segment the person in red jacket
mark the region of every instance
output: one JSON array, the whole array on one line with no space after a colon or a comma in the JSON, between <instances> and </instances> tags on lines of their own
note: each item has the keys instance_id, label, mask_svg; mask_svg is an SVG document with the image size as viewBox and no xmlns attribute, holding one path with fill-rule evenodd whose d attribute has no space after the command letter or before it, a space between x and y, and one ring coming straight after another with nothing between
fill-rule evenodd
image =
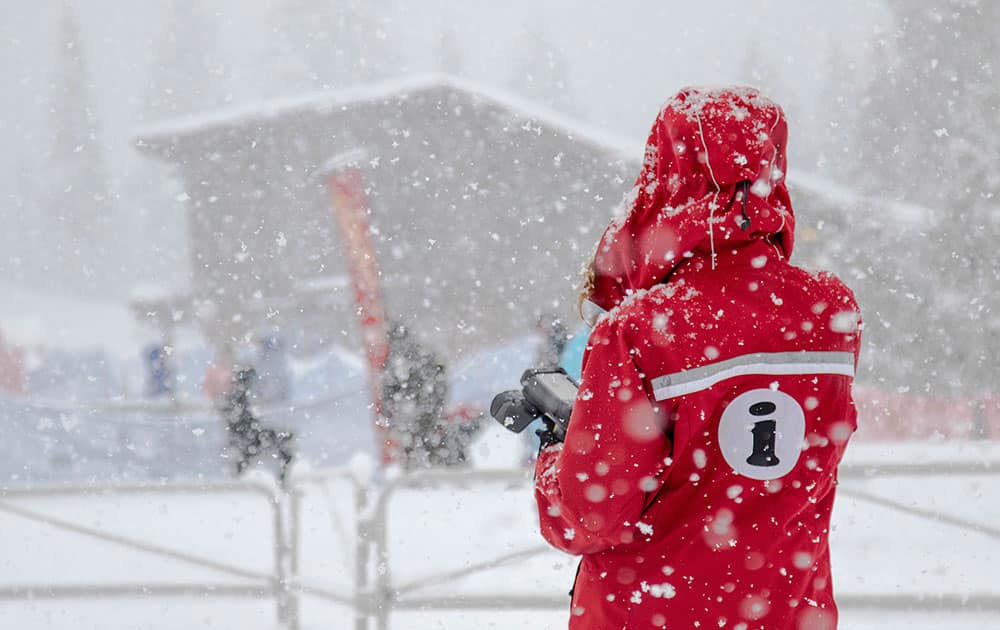
<instances>
[{"instance_id":1,"label":"person in red jacket","mask_svg":"<svg viewBox=\"0 0 1000 630\"><path fill-rule=\"evenodd\" d=\"M857 424L851 390L860 344L860 312L851 291L831 274L807 272L788 263L793 247L794 218L785 180L787 127L782 109L752 88L721 89L684 89L664 105L651 131L640 176L598 245L585 291L590 309L599 313L589 339L579 391L564 442L544 446L537 463L536 494L542 534L554 547L582 557L571 599L570 629L632 629L832 630L838 617L832 591L828 536L838 463Z\"/></svg>"}]
</instances>

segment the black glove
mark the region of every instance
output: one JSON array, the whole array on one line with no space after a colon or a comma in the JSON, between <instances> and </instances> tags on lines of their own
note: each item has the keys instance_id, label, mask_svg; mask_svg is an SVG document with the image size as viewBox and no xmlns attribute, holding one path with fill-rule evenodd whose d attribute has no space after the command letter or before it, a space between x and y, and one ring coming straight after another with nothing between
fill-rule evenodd
<instances>
[{"instance_id":1,"label":"black glove","mask_svg":"<svg viewBox=\"0 0 1000 630\"><path fill-rule=\"evenodd\" d=\"M562 436L556 432L556 427L555 423L547 418L541 418L544 424L544 428L538 429L535 432L540 441L539 451L540 451L551 445L562 442L563 440Z\"/></svg>"}]
</instances>

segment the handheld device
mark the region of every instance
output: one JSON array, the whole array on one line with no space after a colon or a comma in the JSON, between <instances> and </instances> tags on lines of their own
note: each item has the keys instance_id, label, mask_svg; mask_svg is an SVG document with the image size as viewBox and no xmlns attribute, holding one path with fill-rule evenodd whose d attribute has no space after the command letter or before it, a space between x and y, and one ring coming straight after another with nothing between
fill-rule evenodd
<instances>
[{"instance_id":1,"label":"handheld device","mask_svg":"<svg viewBox=\"0 0 1000 630\"><path fill-rule=\"evenodd\" d=\"M495 396L491 405L491 416L511 432L520 433L537 418L541 417L553 426L549 428L560 437L565 434L577 394L578 384L561 368L527 369L522 375L521 380L522 389L504 391Z\"/></svg>"}]
</instances>

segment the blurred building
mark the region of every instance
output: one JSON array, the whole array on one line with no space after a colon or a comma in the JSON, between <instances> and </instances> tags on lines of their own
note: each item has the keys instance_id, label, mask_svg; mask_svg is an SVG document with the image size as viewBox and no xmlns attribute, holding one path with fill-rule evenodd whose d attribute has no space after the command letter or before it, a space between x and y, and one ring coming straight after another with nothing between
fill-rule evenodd
<instances>
[{"instance_id":1,"label":"blurred building","mask_svg":"<svg viewBox=\"0 0 1000 630\"><path fill-rule=\"evenodd\" d=\"M423 340L454 355L529 331L540 313L552 311L573 318L579 276L614 208L637 175L643 147L610 138L520 99L440 74L354 89L207 113L146 129L138 134L137 148L174 165L185 198L194 278L190 308L211 338L238 337L265 327L280 327L292 349L356 335L352 295L322 171L331 156L359 150L388 316L408 319ZM794 205L811 213L810 224L844 225L849 198L813 179L792 179ZM800 239L807 256L822 263L830 249L809 249L816 230L807 226Z\"/></svg>"},{"instance_id":2,"label":"blurred building","mask_svg":"<svg viewBox=\"0 0 1000 630\"><path fill-rule=\"evenodd\" d=\"M439 75L192 117L140 132L137 148L172 163L183 185L194 274L193 305L210 335L238 336L265 326L281 326L291 339L352 333L351 296L324 178L317 175L331 156L356 149L364 151L363 172L388 313L409 319L428 342L460 352L527 331L539 312L552 309L572 315L579 272L635 171L620 143L580 131L570 123L518 101Z\"/></svg>"}]
</instances>

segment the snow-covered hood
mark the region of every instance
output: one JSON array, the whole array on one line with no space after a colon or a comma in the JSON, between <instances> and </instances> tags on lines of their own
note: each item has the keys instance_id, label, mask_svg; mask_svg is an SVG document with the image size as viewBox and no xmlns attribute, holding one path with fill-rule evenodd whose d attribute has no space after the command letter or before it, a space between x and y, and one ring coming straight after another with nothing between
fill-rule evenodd
<instances>
[{"instance_id":1,"label":"snow-covered hood","mask_svg":"<svg viewBox=\"0 0 1000 630\"><path fill-rule=\"evenodd\" d=\"M642 171L603 235L594 258L595 282L590 301L609 311L627 295L662 282L684 259L694 256L710 256L714 265L716 253L755 239L768 240L785 258L792 253L794 218L785 181L787 127L783 109L751 87L716 88L685 88L667 102L659 113L647 141Z\"/></svg>"}]
</instances>

